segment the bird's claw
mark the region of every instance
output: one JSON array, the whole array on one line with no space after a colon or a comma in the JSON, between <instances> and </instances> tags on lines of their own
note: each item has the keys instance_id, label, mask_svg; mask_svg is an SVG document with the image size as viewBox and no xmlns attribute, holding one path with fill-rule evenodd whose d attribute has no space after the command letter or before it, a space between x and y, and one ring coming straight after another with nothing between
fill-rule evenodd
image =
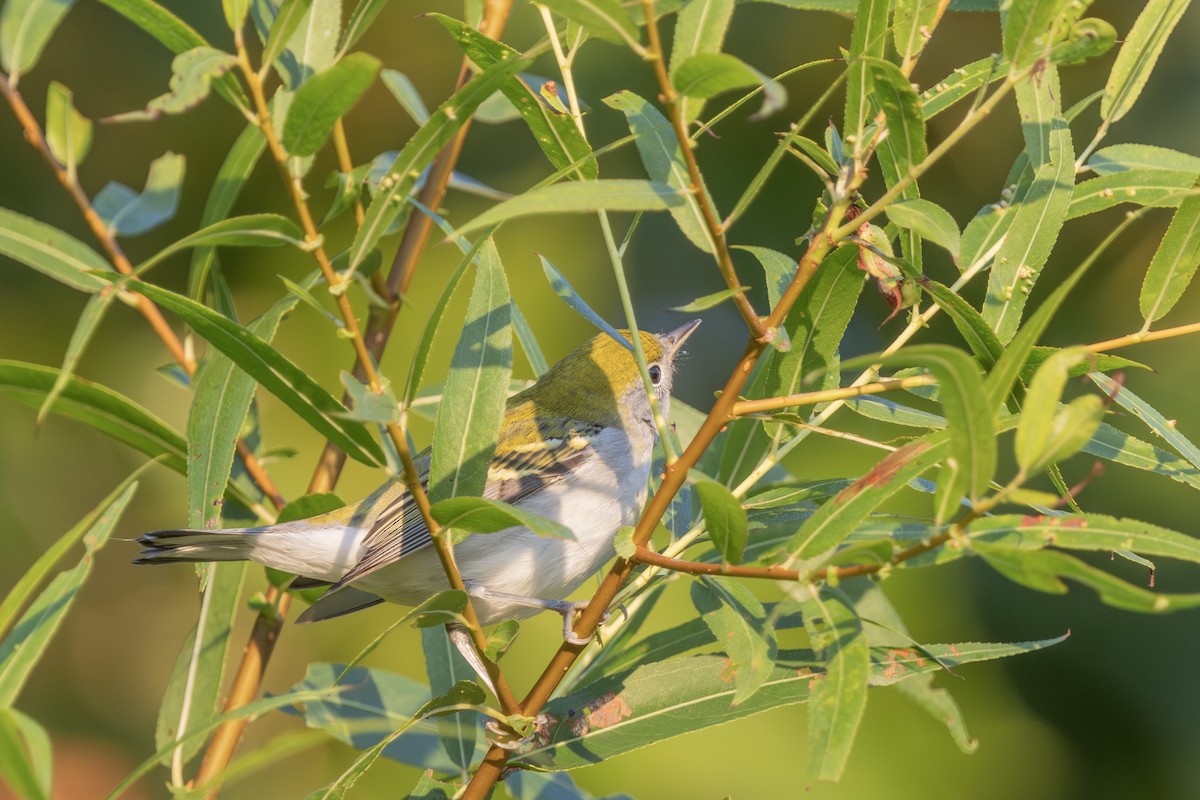
<instances>
[{"instance_id":1,"label":"bird's claw","mask_svg":"<svg viewBox=\"0 0 1200 800\"><path fill-rule=\"evenodd\" d=\"M570 603L565 603L559 611L564 617L563 632L563 638L566 643L577 646L583 646L589 644L595 636L595 632L586 637L579 637L574 632L574 626L577 615L581 614L588 604L588 600ZM610 613L606 610L603 614L597 626L607 624L610 618Z\"/></svg>"}]
</instances>

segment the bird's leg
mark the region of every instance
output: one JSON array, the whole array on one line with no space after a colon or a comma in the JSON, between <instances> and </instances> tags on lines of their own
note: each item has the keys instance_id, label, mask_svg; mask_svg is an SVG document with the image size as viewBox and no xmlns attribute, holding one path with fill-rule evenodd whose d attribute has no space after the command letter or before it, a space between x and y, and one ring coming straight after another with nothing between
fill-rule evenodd
<instances>
[{"instance_id":1,"label":"bird's leg","mask_svg":"<svg viewBox=\"0 0 1200 800\"><path fill-rule=\"evenodd\" d=\"M466 583L467 595L477 599L507 602L528 607L555 611L563 616L563 639L568 643L582 646L590 642L594 635L582 638L575 635L573 629L576 616L586 608L588 601L573 602L561 600L553 600L495 591L476 584ZM610 616L606 610L600 624L606 623Z\"/></svg>"},{"instance_id":2,"label":"bird's leg","mask_svg":"<svg viewBox=\"0 0 1200 800\"><path fill-rule=\"evenodd\" d=\"M484 685L494 696L498 696L487 669L479 653L475 648L468 630L459 623L453 622L444 624L449 638L468 664L476 673Z\"/></svg>"}]
</instances>

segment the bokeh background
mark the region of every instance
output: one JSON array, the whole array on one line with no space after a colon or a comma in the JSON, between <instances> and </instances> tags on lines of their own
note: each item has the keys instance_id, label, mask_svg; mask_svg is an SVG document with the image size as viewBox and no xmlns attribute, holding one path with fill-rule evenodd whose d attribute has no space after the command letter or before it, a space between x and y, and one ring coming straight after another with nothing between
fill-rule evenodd
<instances>
[{"instance_id":1,"label":"bokeh background","mask_svg":"<svg viewBox=\"0 0 1200 800\"><path fill-rule=\"evenodd\" d=\"M874 691L845 779L836 787L806 782L804 707L790 707L645 749L575 774L582 786L597 794L627 790L641 798L811 797L980 798L1186 798L1200 796L1200 613L1148 617L1107 609L1080 588L1053 598L1010 585L975 562L894 576L885 586L921 641L1022 640L1072 633L1067 642L1048 651L939 678L957 696L980 748L970 757L959 753L944 729L892 691ZM99 798L152 750L155 713L182 638L193 622L197 599L191 570L133 568L134 545L113 540L18 704L53 733L59 798ZM143 461L140 456L73 422L53 417L37 432L32 411L0 394L0 591L11 585L39 553ZM49 80L65 82L81 111L93 119L137 108L165 90L172 58L162 47L98 2L74 7L22 90L40 117ZM218 98L177 119L99 128L81 179L92 195L111 179L141 187L149 161L170 148L189 159L184 197L177 218L156 232L124 242L135 262L195 228L211 180L244 121ZM592 333L545 285L534 252L546 254L603 315L622 319L594 219L555 217L509 225L498 238L514 294L552 361ZM1046 338L1059 345L1108 339L1140 328L1136 291L1170 213L1161 210L1119 242L1093 271ZM1133 114L1115 126L1107 141L1150 143L1200 154L1200 8L1184 17ZM85 297L0 257L0 356L58 366ZM627 258L641 325L662 330L683 320L667 309L722 287L713 266L663 218L645 219ZM190 396L154 372L169 356L138 315L118 305L98 334L77 372L126 393L182 430ZM739 4L726 47L769 75L814 58L833 57L849 42L849 19L766 4ZM840 69L835 64L787 80L790 102L784 113L755 124L739 111L701 142L700 163L719 206L729 208L788 122L806 111ZM1009 102L922 181L923 191L965 224L983 204L995 201L1021 144L1015 105ZM459 15L459 5L423 0L390 4L360 46L411 77L431 107L450 91L460 54L437 23L415 15L430 10ZM0 107L0 203L92 241L49 169L24 143L12 113ZM1181 485L1111 465L1080 498L1087 510L1130 515L1194 534L1198 498ZM731 234L732 241L796 253L820 186L798 163L786 163ZM318 626L284 629L265 687L281 692L301 678L308 661L348 659L395 617L392 606ZM1200 437L1196 343L1178 339L1126 352L1155 369L1129 373L1127 383L1194 438ZM655 96L649 69L614 46L595 42L578 58L577 77L594 146L625 134L623 118L600 101L618 88ZM503 190L520 191L547 173L546 164L521 123L473 130L460 170ZM677 396L704 409L742 348L744 334L729 308L707 311L677 381ZM331 740L226 789L225 798L301 798L349 765L353 751ZM245 319L264 309L284 291L277 275L299 279L313 266L298 252L247 250L221 254ZM923 86L1000 46L995 15L954 14L945 19L913 78ZM302 304L278 335L281 349L333 390L352 353L322 317ZM429 248L383 364L385 373L402 377L428 307L458 256L445 244ZM301 494L322 442L270 396L259 396L266 444L296 448L296 456L270 465L287 497ZM347 123L352 150L358 163L403 143L415 126L381 86L374 87ZM123 538L185 522L185 484L179 476L158 468L149 472L115 536ZM813 437L789 464L802 477L857 474L877 458L872 450ZM1068 225L1035 294L1035 302L1119 219L1117 210ZM530 684L555 643L559 622L548 617L530 621L504 663L516 687ZM871 292L864 299L842 349L845 357L880 349L903 327ZM358 797L402 797L418 776L415 769L381 761L356 788ZM407 630L392 636L369 661L423 679L418 636ZM264 163L247 187L237 210L287 212L277 175ZM218 46L230 47L219 3L164 2ZM1102 87L1115 51L1095 63L1063 70L1064 107ZM242 753L301 726L296 719L275 714L252 725ZM521 2L504 39L521 48L541 34L533 7ZM1091 8L1125 34L1142 4L1109 0ZM337 490L348 501L369 493L379 478L352 464ZM628 147L604 159L608 177L638 175L637 155ZM452 219L465 220L484 207L484 201L452 192L443 205ZM1200 589L1195 573L1162 569L1157 586L1170 592ZM685 591L673 591L655 621L662 627L690 612ZM184 256L158 267L153 279L177 289L186 285ZM1200 319L1200 300L1192 290L1163 324ZM1089 140L1098 120L1094 106L1073 125L1077 149ZM760 308L766 302L755 263L738 260ZM158 772L137 787L138 798L169 797ZM886 439L899 434L845 416L839 424ZM951 131L960 113L949 111L931 124L931 142ZM954 268L932 253L926 271L948 283ZM954 341L949 323L939 317L923 339ZM444 369L454 342L438 344L431 376ZM333 163L324 157L308 181L314 194ZM1068 479L1080 480L1092 465L1080 458L1067 464ZM252 616L246 610L233 637L238 650ZM326 232L330 241L349 241L344 221ZM840 118L840 100L816 116ZM416 422L414 436L426 443L429 425ZM263 583L257 569L249 573L248 590Z\"/></svg>"}]
</instances>

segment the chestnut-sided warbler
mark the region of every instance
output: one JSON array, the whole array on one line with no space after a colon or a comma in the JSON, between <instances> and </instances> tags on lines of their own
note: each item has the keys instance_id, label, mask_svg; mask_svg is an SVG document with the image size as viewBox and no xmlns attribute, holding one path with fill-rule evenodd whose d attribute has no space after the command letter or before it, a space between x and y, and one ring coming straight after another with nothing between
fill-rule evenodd
<instances>
[{"instance_id":1,"label":"chestnut-sided warbler","mask_svg":"<svg viewBox=\"0 0 1200 800\"><path fill-rule=\"evenodd\" d=\"M570 626L576 606L563 600L614 555L613 538L620 527L634 523L645 503L656 431L643 380L630 349L607 334L599 334L559 361L531 386L509 399L483 496L503 501L563 524L575 534L574 540L541 537L522 527L471 535L455 545L455 560L482 625L531 615L544 608L564 614L564 634L571 641ZM249 560L334 586L299 617L300 623L330 618L388 601L413 606L449 586L424 522L404 484L393 480L359 503L309 519L262 527L221 530L170 530L148 533L138 540L145 548L136 563ZM656 398L664 417L668 414L674 361L682 344L700 323L697 319L661 336L643 332L640 336ZM417 460L423 481L427 480L429 452Z\"/></svg>"}]
</instances>

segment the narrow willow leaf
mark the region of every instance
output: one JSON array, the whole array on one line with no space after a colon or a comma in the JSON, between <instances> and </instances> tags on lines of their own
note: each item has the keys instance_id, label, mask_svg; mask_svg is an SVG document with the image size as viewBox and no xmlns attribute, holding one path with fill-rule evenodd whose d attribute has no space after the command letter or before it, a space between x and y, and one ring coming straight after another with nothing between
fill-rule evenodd
<instances>
[{"instance_id":1,"label":"narrow willow leaf","mask_svg":"<svg viewBox=\"0 0 1200 800\"><path fill-rule=\"evenodd\" d=\"M900 404L882 397L865 396L848 400L845 405L853 411L865 417L895 424L926 429L943 428L948 424L944 417Z\"/></svg>"},{"instance_id":2,"label":"narrow willow leaf","mask_svg":"<svg viewBox=\"0 0 1200 800\"><path fill-rule=\"evenodd\" d=\"M617 211L652 211L667 210L684 204L683 195L665 184L650 181L627 179L612 179L553 184L531 190L499 204L464 224L454 232L454 236L461 236L515 218L537 214L578 213L602 210Z\"/></svg>"},{"instance_id":3,"label":"narrow willow leaf","mask_svg":"<svg viewBox=\"0 0 1200 800\"><path fill-rule=\"evenodd\" d=\"M1054 550L1025 550L990 544L975 543L973 549L992 567L1011 580L1032 589L1053 594L1064 594L1068 589L1061 579L1068 578L1095 590L1105 604L1121 609L1146 613L1159 613L1200 607L1200 594L1161 594L1132 585L1104 571L1089 565L1066 553Z\"/></svg>"},{"instance_id":4,"label":"narrow willow leaf","mask_svg":"<svg viewBox=\"0 0 1200 800\"><path fill-rule=\"evenodd\" d=\"M638 31L630 14L618 0L545 0L543 5L571 21L580 24L589 34L614 43L637 45Z\"/></svg>"},{"instance_id":5,"label":"narrow willow leaf","mask_svg":"<svg viewBox=\"0 0 1200 800\"><path fill-rule=\"evenodd\" d=\"M1107 175L1122 171L1135 169L1150 170L1158 169L1193 174L1200 174L1200 157L1187 154L1167 148L1149 145L1135 144L1117 144L1098 150L1089 158L1088 167L1098 175Z\"/></svg>"},{"instance_id":6,"label":"narrow willow leaf","mask_svg":"<svg viewBox=\"0 0 1200 800\"><path fill-rule=\"evenodd\" d=\"M43 401L37 413L36 423L39 427L72 377L78 362L98 327L117 295L116 291L102 291L90 297L80 315L67 346L62 366L53 386Z\"/></svg>"},{"instance_id":7,"label":"narrow willow leaf","mask_svg":"<svg viewBox=\"0 0 1200 800\"><path fill-rule=\"evenodd\" d=\"M1065 32L1059 30L1070 7L1072 0L1011 0L1004 18L1003 44L1005 57L1010 61L1010 72L1014 74L1032 65L1037 59L1048 55L1057 34Z\"/></svg>"},{"instance_id":8,"label":"narrow willow leaf","mask_svg":"<svg viewBox=\"0 0 1200 800\"><path fill-rule=\"evenodd\" d=\"M143 110L129 112L107 117L104 122L121 122L155 120L164 115L181 114L198 106L208 95L213 83L237 67L237 56L206 46L201 46L180 54L173 60L168 92L151 100Z\"/></svg>"},{"instance_id":9,"label":"narrow willow leaf","mask_svg":"<svg viewBox=\"0 0 1200 800\"><path fill-rule=\"evenodd\" d=\"M269 23L269 34L266 38L261 58L263 64L273 64L279 57L303 21L309 17L314 0L284 0L279 4L277 12ZM252 13L259 11L257 4L252 7ZM288 83L289 88L294 88L293 83Z\"/></svg>"},{"instance_id":10,"label":"narrow willow leaf","mask_svg":"<svg viewBox=\"0 0 1200 800\"><path fill-rule=\"evenodd\" d=\"M421 627L421 638L430 690L434 696L444 695L461 681L476 680L477 676L451 641L444 625ZM467 714L453 714L438 722L442 732L441 740L444 750L456 767L460 775L465 775L474 760L479 731L477 721Z\"/></svg>"},{"instance_id":11,"label":"narrow willow leaf","mask_svg":"<svg viewBox=\"0 0 1200 800\"><path fill-rule=\"evenodd\" d=\"M837 350L851 319L863 286L862 274L856 266L857 248L844 247L827 256L786 317L783 326L792 345L787 352L775 350L764 368L766 377L762 397L784 396L801 392L804 378L819 370L826 370L826 381L836 382L837 376L831 369L836 363ZM782 427L768 426L768 432L777 439L782 433Z\"/></svg>"},{"instance_id":12,"label":"narrow willow leaf","mask_svg":"<svg viewBox=\"0 0 1200 800\"><path fill-rule=\"evenodd\" d=\"M918 57L929 37L937 14L938 0L896 0L895 4L892 31L893 42L895 49L905 63Z\"/></svg>"},{"instance_id":13,"label":"narrow willow leaf","mask_svg":"<svg viewBox=\"0 0 1200 800\"><path fill-rule=\"evenodd\" d=\"M353 53L305 81L296 92L289 109L283 131L282 143L288 152L297 156L314 155L328 139L337 120L353 108L373 81L380 67L379 60L365 53Z\"/></svg>"},{"instance_id":14,"label":"narrow willow leaf","mask_svg":"<svg viewBox=\"0 0 1200 800\"><path fill-rule=\"evenodd\" d=\"M616 341L624 344L631 350L633 345L611 325L596 313L576 291L558 269L543 256L539 254L539 258L542 264L543 271L556 294L570 307L602 331L606 333Z\"/></svg>"},{"instance_id":15,"label":"narrow willow leaf","mask_svg":"<svg viewBox=\"0 0 1200 800\"><path fill-rule=\"evenodd\" d=\"M93 123L75 109L73 102L73 93L66 87L56 81L50 81L47 97L45 135L47 145L54 156L67 170L69 174L74 174L76 166L84 161L90 149L93 133Z\"/></svg>"},{"instance_id":16,"label":"narrow willow leaf","mask_svg":"<svg viewBox=\"0 0 1200 800\"><path fill-rule=\"evenodd\" d=\"M96 197L94 203L97 212L110 232L117 236L133 236L148 232L174 217L181 192L185 169L185 156L169 152L151 162L144 190L139 194L118 183L113 182L106 185Z\"/></svg>"},{"instance_id":17,"label":"narrow willow leaf","mask_svg":"<svg viewBox=\"0 0 1200 800\"><path fill-rule=\"evenodd\" d=\"M901 227L911 230L922 238L944 248L957 261L961 243L961 236L953 217L943 208L927 200L919 199L908 199L894 203L887 208L887 217Z\"/></svg>"},{"instance_id":18,"label":"narrow willow leaf","mask_svg":"<svg viewBox=\"0 0 1200 800\"><path fill-rule=\"evenodd\" d=\"M8 0L0 10L0 62L15 86L20 74L31 70L40 57L46 45L66 14L74 6L74 0Z\"/></svg>"},{"instance_id":19,"label":"narrow willow leaf","mask_svg":"<svg viewBox=\"0 0 1200 800\"><path fill-rule=\"evenodd\" d=\"M745 293L750 288L746 286L741 286L731 289L727 289L699 297L686 304L670 308L670 310L683 313L692 313L706 310L716 306L733 297Z\"/></svg>"},{"instance_id":20,"label":"narrow willow leaf","mask_svg":"<svg viewBox=\"0 0 1200 800\"><path fill-rule=\"evenodd\" d=\"M180 316L201 336L226 355L315 429L351 456L369 465L383 463L382 449L364 426L356 422L337 418L335 414L344 410L340 403L303 371L259 337L209 309L172 292L144 282L139 282L129 288L149 297L162 307Z\"/></svg>"},{"instance_id":21,"label":"narrow willow leaf","mask_svg":"<svg viewBox=\"0 0 1200 800\"><path fill-rule=\"evenodd\" d=\"M1196 468L1200 470L1200 449L1181 433L1177 429L1173 421L1169 420L1148 403L1118 382L1102 374L1093 373L1088 376L1112 399L1119 405L1142 420L1149 428L1170 444L1173 448Z\"/></svg>"},{"instance_id":22,"label":"narrow willow leaf","mask_svg":"<svg viewBox=\"0 0 1200 800\"><path fill-rule=\"evenodd\" d=\"M378 15L387 4L389 0L359 0L349 18L338 50L339 54L344 53L354 46L370 27Z\"/></svg>"},{"instance_id":23,"label":"narrow willow leaf","mask_svg":"<svg viewBox=\"0 0 1200 800\"><path fill-rule=\"evenodd\" d=\"M304 234L295 223L285 217L274 214L254 214L229 218L216 222L177 241L139 265L136 270L139 274L176 253L189 248L214 248L218 246L259 247L271 247L289 244L299 247L304 247Z\"/></svg>"},{"instance_id":24,"label":"narrow willow leaf","mask_svg":"<svg viewBox=\"0 0 1200 800\"><path fill-rule=\"evenodd\" d=\"M12 708L0 707L0 775L4 775L4 782L21 800L50 800L52 769L50 739L44 728L32 718Z\"/></svg>"},{"instance_id":25,"label":"narrow willow leaf","mask_svg":"<svg viewBox=\"0 0 1200 800\"><path fill-rule=\"evenodd\" d=\"M245 24L248 13L251 0L222 0L222 7L226 22L231 31L238 31L242 29Z\"/></svg>"},{"instance_id":26,"label":"narrow willow leaf","mask_svg":"<svg viewBox=\"0 0 1200 800\"><path fill-rule=\"evenodd\" d=\"M106 541L137 488L137 482L132 482L117 497L101 506L81 538L85 548L84 556L75 567L60 573L52 580L27 609L8 635L0 643L0 708L12 706L24 685L77 596L93 565L95 553Z\"/></svg>"},{"instance_id":27,"label":"narrow willow leaf","mask_svg":"<svg viewBox=\"0 0 1200 800\"><path fill-rule=\"evenodd\" d=\"M975 95L981 87L1005 77L1008 71L1008 63L997 55L986 57L959 67L921 94L922 112L927 121L965 98Z\"/></svg>"},{"instance_id":28,"label":"narrow willow leaf","mask_svg":"<svg viewBox=\"0 0 1200 800\"><path fill-rule=\"evenodd\" d=\"M218 170L201 216L200 224L207 227L228 217L249 176L254 169L266 146L266 139L257 125L247 124L229 150L221 166ZM217 259L215 248L210 245L199 245L192 251L188 296L199 301L211 270Z\"/></svg>"},{"instance_id":29,"label":"narrow willow leaf","mask_svg":"<svg viewBox=\"0 0 1200 800\"><path fill-rule=\"evenodd\" d=\"M857 156L866 144L863 140L863 130L872 120L871 82L869 78L869 67L865 57L884 58L888 23L889 0L859 0L856 8L849 55L845 111L842 133L851 151Z\"/></svg>"},{"instance_id":30,"label":"narrow willow leaf","mask_svg":"<svg viewBox=\"0 0 1200 800\"><path fill-rule=\"evenodd\" d=\"M552 701L545 707L546 721L532 748L521 753L514 761L552 770L575 769L677 736L783 706L808 701L815 686L824 680L821 665L809 651L780 651L775 669L760 690L746 702L731 707L730 699L736 690L726 678L726 655L711 654L661 661L598 680ZM1034 652L1064 640L1060 638L1035 642L1000 644L977 643L929 644L917 649L871 648L870 677L872 685L884 685L967 663Z\"/></svg>"},{"instance_id":31,"label":"narrow willow leaf","mask_svg":"<svg viewBox=\"0 0 1200 800\"><path fill-rule=\"evenodd\" d=\"M549 369L549 365L531 327L518 306L514 300L511 304L512 323L515 335L535 376L539 377Z\"/></svg>"},{"instance_id":32,"label":"narrow willow leaf","mask_svg":"<svg viewBox=\"0 0 1200 800\"><path fill-rule=\"evenodd\" d=\"M1063 392L1067 383L1069 369L1083 360L1086 354L1076 347L1059 351L1045 360L1038 369L1025 395L1014 444L1018 465L1028 474L1047 461L1045 457L1047 451L1052 445L1053 432Z\"/></svg>"},{"instance_id":33,"label":"narrow willow leaf","mask_svg":"<svg viewBox=\"0 0 1200 800\"><path fill-rule=\"evenodd\" d=\"M204 38L185 22L153 0L98 0L102 3L123 16L176 54L208 44Z\"/></svg>"},{"instance_id":34,"label":"narrow willow leaf","mask_svg":"<svg viewBox=\"0 0 1200 800\"><path fill-rule=\"evenodd\" d=\"M685 4L678 12L669 65L668 75L673 78L681 64L693 55L719 53L722 49L734 8L734 0L700 0ZM685 120L696 120L703 109L703 101L685 96L678 100L680 112Z\"/></svg>"},{"instance_id":35,"label":"narrow willow leaf","mask_svg":"<svg viewBox=\"0 0 1200 800\"><path fill-rule=\"evenodd\" d=\"M420 387L429 354L445 316L445 310L472 261L471 256L465 256L446 282L441 296L432 308L421 337L414 353L406 383L399 402L405 407L410 407Z\"/></svg>"},{"instance_id":36,"label":"narrow willow leaf","mask_svg":"<svg viewBox=\"0 0 1200 800\"><path fill-rule=\"evenodd\" d=\"M1135 168L1093 178L1075 185L1071 198L1067 218L1072 219L1105 210L1124 203L1155 207L1177 207L1190 193L1196 174L1172 170Z\"/></svg>"},{"instance_id":37,"label":"narrow willow leaf","mask_svg":"<svg viewBox=\"0 0 1200 800\"><path fill-rule=\"evenodd\" d=\"M427 122L413 135L392 164L373 199L351 247L348 266L352 271L359 267L389 229L409 214L410 208L405 201L425 168L442 148L473 113L480 103L495 92L506 78L529 64L525 59L510 59L478 75L437 109Z\"/></svg>"},{"instance_id":38,"label":"narrow willow leaf","mask_svg":"<svg viewBox=\"0 0 1200 800\"><path fill-rule=\"evenodd\" d=\"M977 310L949 288L935 281L928 280L921 283L934 301L951 319L966 344L985 371L990 370L999 359L1004 349L1002 344Z\"/></svg>"},{"instance_id":39,"label":"narrow willow leaf","mask_svg":"<svg viewBox=\"0 0 1200 800\"><path fill-rule=\"evenodd\" d=\"M703 511L710 538L726 563L741 564L748 537L746 513L740 502L724 485L712 480L696 481L695 489Z\"/></svg>"},{"instance_id":40,"label":"narrow willow leaf","mask_svg":"<svg viewBox=\"0 0 1200 800\"><path fill-rule=\"evenodd\" d=\"M788 544L788 551L799 559L808 560L831 551L847 537L871 512L899 490L946 456L948 452L948 431L939 431L905 445L884 458L867 473L822 506L806 520Z\"/></svg>"},{"instance_id":41,"label":"narrow willow leaf","mask_svg":"<svg viewBox=\"0 0 1200 800\"><path fill-rule=\"evenodd\" d=\"M482 249L462 334L454 352L436 420L428 485L430 500L434 502L462 495L481 496L503 417L505 399L512 366L511 299L503 267L493 242L489 240Z\"/></svg>"},{"instance_id":42,"label":"narrow willow leaf","mask_svg":"<svg viewBox=\"0 0 1200 800\"><path fill-rule=\"evenodd\" d=\"M1139 308L1148 325L1162 317L1173 308L1189 285L1200 263L1200 184L1194 184L1192 188L1194 193L1181 201L1166 232L1158 246L1145 275L1139 299Z\"/></svg>"},{"instance_id":43,"label":"narrow willow leaf","mask_svg":"<svg viewBox=\"0 0 1200 800\"><path fill-rule=\"evenodd\" d=\"M681 231L694 245L705 252L713 253L714 245L696 196L690 192L691 179L672 125L655 107L636 94L623 90L603 99L606 104L624 113L631 132L636 138L635 143L640 157L650 179L667 185L683 194L683 203L670 207L669 211ZM700 189L707 194L707 186Z\"/></svg>"},{"instance_id":44,"label":"narrow willow leaf","mask_svg":"<svg viewBox=\"0 0 1200 800\"><path fill-rule=\"evenodd\" d=\"M558 522L509 504L480 497L451 497L436 503L430 509L431 516L444 527L472 533L492 533L515 527L523 527L540 536L573 540L575 536L570 529Z\"/></svg>"},{"instance_id":45,"label":"narrow willow leaf","mask_svg":"<svg viewBox=\"0 0 1200 800\"><path fill-rule=\"evenodd\" d=\"M276 62L276 67L286 88L294 92L312 77L326 70L335 64L342 16L342 0L311 0L311 4L303 3L305 9L302 17L286 42ZM276 32L274 23L271 27L271 36ZM271 63L264 57L262 63Z\"/></svg>"},{"instance_id":46,"label":"narrow willow leaf","mask_svg":"<svg viewBox=\"0 0 1200 800\"><path fill-rule=\"evenodd\" d=\"M767 248L751 246L734 246L733 249L742 250L751 254L758 260L765 273L769 305L772 309L776 307L795 274L797 267L797 259Z\"/></svg>"},{"instance_id":47,"label":"narrow willow leaf","mask_svg":"<svg viewBox=\"0 0 1200 800\"><path fill-rule=\"evenodd\" d=\"M1087 358L1069 370L1069 377L1081 377L1092 372L1106 373L1127 369L1150 369L1147 365L1123 357L1099 353L1089 353ZM1031 349L1021 370L1020 376L1022 380L1027 382L1032 379L1037 368L1048 358L1061 349L1052 347L1038 346Z\"/></svg>"},{"instance_id":48,"label":"narrow willow leaf","mask_svg":"<svg viewBox=\"0 0 1200 800\"><path fill-rule=\"evenodd\" d=\"M1039 116L1030 123L1038 133L1027 135L1026 152L1034 169L1033 181L1014 209L1008 211L1014 218L993 264L982 312L1002 343L1010 341L1019 326L1027 298L1041 270L1047 261L1068 213L1074 179L1074 155L1069 127L1061 114L1061 94L1058 88L1057 74L1052 68L1034 92L1039 99L1026 106ZM1031 0L1051 4L1051 0Z\"/></svg>"},{"instance_id":49,"label":"narrow willow leaf","mask_svg":"<svg viewBox=\"0 0 1200 800\"><path fill-rule=\"evenodd\" d=\"M583 162L568 175L584 179L595 179L598 175L598 165L586 140L570 113L551 107L539 93L515 75L510 75L500 85L500 90L517 110L533 134L536 141L554 167L561 170L577 162ZM442 14L432 14L449 31L474 64L485 70L508 60L520 58L519 52L485 36L469 26Z\"/></svg>"},{"instance_id":50,"label":"narrow willow leaf","mask_svg":"<svg viewBox=\"0 0 1200 800\"><path fill-rule=\"evenodd\" d=\"M730 90L759 85L760 81L758 73L736 57L725 53L703 53L690 56L679 64L671 76L672 83L678 92L686 97L709 98Z\"/></svg>"},{"instance_id":51,"label":"narrow willow leaf","mask_svg":"<svg viewBox=\"0 0 1200 800\"><path fill-rule=\"evenodd\" d=\"M428 121L430 114L415 86L405 74L391 69L383 69L380 73L381 80L401 106L418 125L422 125ZM371 0L364 0L359 6L367 4Z\"/></svg>"},{"instance_id":52,"label":"narrow willow leaf","mask_svg":"<svg viewBox=\"0 0 1200 800\"><path fill-rule=\"evenodd\" d=\"M1147 0L1132 28L1124 40L1109 76L1101 103L1101 119L1114 123L1127 114L1140 95L1170 35L1190 3L1190 0Z\"/></svg>"},{"instance_id":53,"label":"narrow willow leaf","mask_svg":"<svg viewBox=\"0 0 1200 800\"><path fill-rule=\"evenodd\" d=\"M924 161L927 151L923 118L918 97L910 82L895 65L878 58L865 58L864 62L868 70L871 99L883 112L887 122L888 136L886 140L890 142L902 176L914 166Z\"/></svg>"},{"instance_id":54,"label":"narrow willow leaf","mask_svg":"<svg viewBox=\"0 0 1200 800\"><path fill-rule=\"evenodd\" d=\"M762 604L741 584L728 579L700 578L691 583L691 599L705 623L730 660L730 674L737 687L730 704L735 705L743 703L761 689L773 670L777 646L773 632L766 625L766 616Z\"/></svg>"},{"instance_id":55,"label":"narrow willow leaf","mask_svg":"<svg viewBox=\"0 0 1200 800\"><path fill-rule=\"evenodd\" d=\"M106 281L90 272L113 272L112 267L96 252L81 242L51 226L9 210L0 208L0 253L26 265L62 283L85 292L95 292L109 285Z\"/></svg>"},{"instance_id":56,"label":"narrow willow leaf","mask_svg":"<svg viewBox=\"0 0 1200 800\"><path fill-rule=\"evenodd\" d=\"M1167 476L1194 489L1200 490L1200 469L1180 458L1103 422L1089 441L1082 447L1082 451L1091 455L1144 471Z\"/></svg>"},{"instance_id":57,"label":"narrow willow leaf","mask_svg":"<svg viewBox=\"0 0 1200 800\"><path fill-rule=\"evenodd\" d=\"M814 588L811 596L800 603L805 625L815 650L824 661L825 672L812 688L808 717L810 773L819 780L836 781L841 777L865 710L871 666L871 652L858 615L846 598L835 592L818 593Z\"/></svg>"},{"instance_id":58,"label":"narrow willow leaf","mask_svg":"<svg viewBox=\"0 0 1200 800\"><path fill-rule=\"evenodd\" d=\"M974 520L966 531L971 540L1014 548L1031 550L1054 546L1061 549L1100 552L1127 550L1146 556L1170 558L1200 564L1200 541L1189 535L1136 520L1089 513L1043 516L1015 515L999 515Z\"/></svg>"}]
</instances>

